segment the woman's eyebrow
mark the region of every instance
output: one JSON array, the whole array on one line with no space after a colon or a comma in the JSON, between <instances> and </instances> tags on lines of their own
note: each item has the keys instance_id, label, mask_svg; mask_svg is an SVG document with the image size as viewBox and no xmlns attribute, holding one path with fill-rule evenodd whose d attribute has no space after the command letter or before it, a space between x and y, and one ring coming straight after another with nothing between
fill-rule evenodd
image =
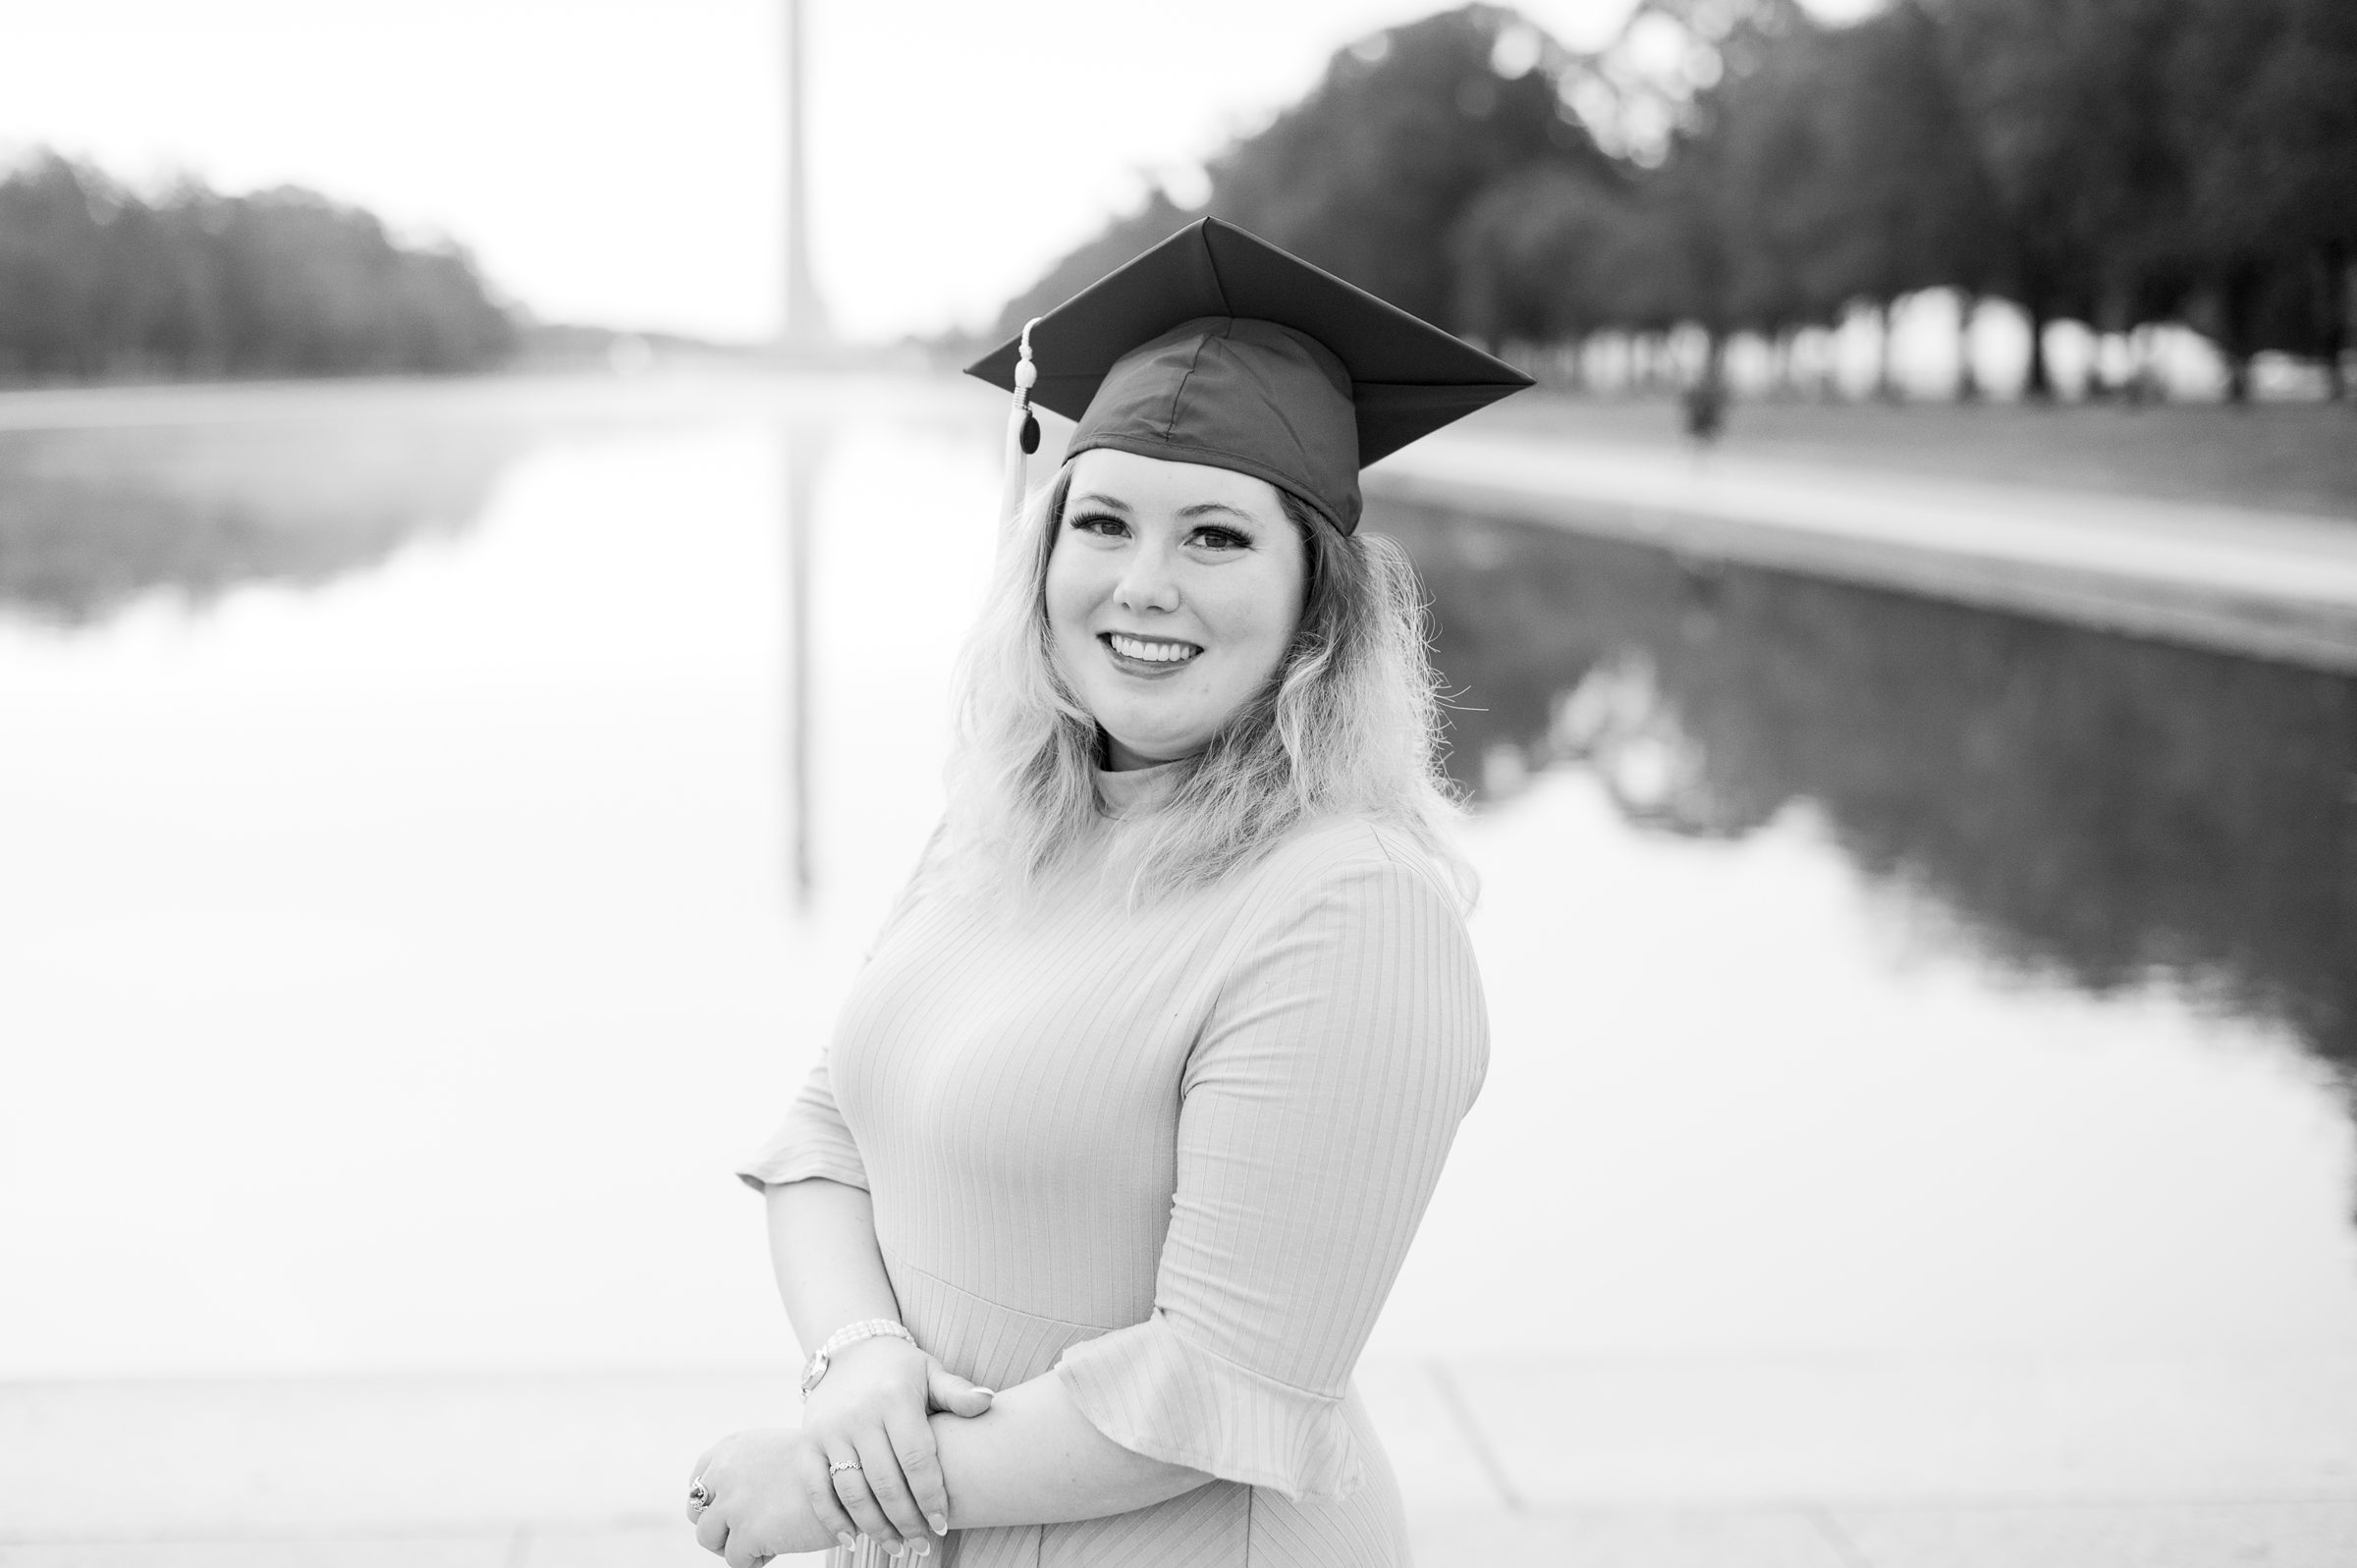
<instances>
[{"instance_id":1,"label":"woman's eyebrow","mask_svg":"<svg viewBox=\"0 0 2357 1568\"><path fill-rule=\"evenodd\" d=\"M1069 499L1068 505L1091 505L1114 511L1124 512L1130 510L1127 504L1117 498L1099 493L1090 493Z\"/></svg>"},{"instance_id":2,"label":"woman's eyebrow","mask_svg":"<svg viewBox=\"0 0 2357 1568\"><path fill-rule=\"evenodd\" d=\"M1227 504L1206 502L1182 508L1178 514L1182 517L1193 517L1217 513L1231 515L1247 522L1258 522L1258 518L1246 511Z\"/></svg>"}]
</instances>

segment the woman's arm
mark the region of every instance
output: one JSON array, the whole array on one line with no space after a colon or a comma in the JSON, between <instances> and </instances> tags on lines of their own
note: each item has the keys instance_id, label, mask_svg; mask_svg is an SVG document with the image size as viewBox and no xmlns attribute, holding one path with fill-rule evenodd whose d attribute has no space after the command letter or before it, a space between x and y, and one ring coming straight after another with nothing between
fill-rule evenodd
<instances>
[{"instance_id":1,"label":"woman's arm","mask_svg":"<svg viewBox=\"0 0 2357 1568\"><path fill-rule=\"evenodd\" d=\"M947 1505L952 1528L1086 1519L1147 1507L1208 1483L1211 1476L1135 1453L1113 1442L1085 1420L1053 1372L999 1393L982 1416L937 1415L930 1422L939 1469L908 1481L921 1491L929 1477L946 1474L954 1488ZM807 1352L844 1324L871 1318L898 1318L898 1306L875 1238L869 1193L826 1180L804 1180L766 1188L773 1271L797 1338ZM843 1371L864 1352L910 1354L899 1340L867 1340L842 1354ZM940 1504L921 1496L927 1514ZM820 1391L839 1376L832 1368Z\"/></svg>"},{"instance_id":2,"label":"woman's arm","mask_svg":"<svg viewBox=\"0 0 2357 1568\"><path fill-rule=\"evenodd\" d=\"M961 1530L1000 1525L1046 1524L1093 1518L1143 1508L1188 1491L1215 1479L1207 1474L1140 1455L1108 1439L1082 1415L1053 1372L1004 1392L988 1413L979 1417L935 1416L930 1423L942 1463L955 1480L947 1527ZM701 1545L726 1557L732 1568L753 1568L773 1555L821 1549L840 1525L829 1522L812 1506L825 1458L822 1443L807 1430L772 1429L736 1433L704 1452L693 1472L713 1495L710 1504L687 1509Z\"/></svg>"},{"instance_id":3,"label":"woman's arm","mask_svg":"<svg viewBox=\"0 0 2357 1568\"><path fill-rule=\"evenodd\" d=\"M1026 1524L1049 1524L1102 1517L1155 1505L1212 1482L1212 1475L1139 1454L1111 1440L1083 1415L1060 1378L1052 1372L999 1393L991 1410L979 1418L933 1417L931 1424L950 1492L950 1522L955 1529Z\"/></svg>"},{"instance_id":4,"label":"woman's arm","mask_svg":"<svg viewBox=\"0 0 2357 1568\"><path fill-rule=\"evenodd\" d=\"M844 1515L825 1470L831 1459L879 1422L890 1431L890 1449L859 1441L854 1449L879 1498L891 1486L891 1457L898 1457L907 1492L940 1529L1089 1519L1152 1505L1208 1483L1212 1476L1134 1453L1104 1436L1079 1411L1054 1373L988 1397L897 1339L881 1338L850 1346L812 1393L801 1429L737 1433L706 1451L695 1472L718 1495L709 1509L690 1509L702 1544L740 1564L780 1552L813 1549L847 1527L890 1542L923 1533L909 1518L890 1523L853 1487L855 1518ZM899 1314L876 1241L869 1194L847 1184L809 1178L766 1188L773 1270L798 1340L813 1347L844 1323ZM928 1371L937 1402L957 1407L923 1422ZM944 1497L944 1476L955 1476L955 1494ZM928 1451L916 1455L910 1435L925 1438Z\"/></svg>"},{"instance_id":5,"label":"woman's arm","mask_svg":"<svg viewBox=\"0 0 2357 1568\"><path fill-rule=\"evenodd\" d=\"M789 1318L805 1358L844 1325L869 1319L899 1319L899 1308L875 1237L871 1195L860 1189L826 1179L804 1179L766 1187L767 1220L773 1272Z\"/></svg>"},{"instance_id":6,"label":"woman's arm","mask_svg":"<svg viewBox=\"0 0 2357 1568\"><path fill-rule=\"evenodd\" d=\"M935 1359L901 1338L880 1335L855 1342L830 1358L829 1370L804 1403L802 1428L813 1451L798 1456L797 1469L815 1515L832 1531L857 1531L894 1544L943 1527L950 1505L926 1415L931 1408L969 1418L989 1409L993 1395L941 1367ZM876 1319L899 1321L899 1308L874 1233L872 1201L866 1190L814 1177L765 1187L773 1271L797 1338L807 1353L848 1324ZM858 1466L836 1473L831 1465Z\"/></svg>"}]
</instances>

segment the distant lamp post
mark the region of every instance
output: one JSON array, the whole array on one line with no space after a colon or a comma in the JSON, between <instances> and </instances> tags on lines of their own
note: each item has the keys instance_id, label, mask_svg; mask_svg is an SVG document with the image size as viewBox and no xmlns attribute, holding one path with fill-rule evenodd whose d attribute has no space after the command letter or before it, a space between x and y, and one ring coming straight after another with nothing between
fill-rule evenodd
<instances>
[{"instance_id":1,"label":"distant lamp post","mask_svg":"<svg viewBox=\"0 0 2357 1568\"><path fill-rule=\"evenodd\" d=\"M835 340L811 266L806 183L806 37L803 22L803 0L785 0L787 40L786 90L788 147L787 174L787 232L785 310L781 345L789 354L821 354L833 347Z\"/></svg>"}]
</instances>

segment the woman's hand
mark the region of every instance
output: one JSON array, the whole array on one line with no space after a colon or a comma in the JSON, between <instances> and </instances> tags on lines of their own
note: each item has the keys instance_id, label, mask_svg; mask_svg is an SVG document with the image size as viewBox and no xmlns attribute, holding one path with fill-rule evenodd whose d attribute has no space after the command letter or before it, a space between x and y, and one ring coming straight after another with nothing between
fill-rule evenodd
<instances>
[{"instance_id":1,"label":"woman's hand","mask_svg":"<svg viewBox=\"0 0 2357 1568\"><path fill-rule=\"evenodd\" d=\"M837 1533L812 1510L809 1492L815 1483L823 1491L826 1461L815 1440L794 1429L757 1429L734 1433L708 1449L696 1464L692 1478L709 1501L690 1500L685 1511L700 1545L724 1557L731 1568L759 1568L775 1555L823 1550L838 1542Z\"/></svg>"},{"instance_id":2,"label":"woman's hand","mask_svg":"<svg viewBox=\"0 0 2357 1568\"><path fill-rule=\"evenodd\" d=\"M825 1457L826 1484L812 1500L814 1509L836 1530L872 1537L891 1551L902 1541L947 1533L949 1502L927 1415L936 1410L964 1417L979 1416L990 1408L992 1393L944 1369L936 1359L899 1338L881 1335L854 1343L831 1358L828 1371L806 1400L801 1431L815 1440Z\"/></svg>"}]
</instances>

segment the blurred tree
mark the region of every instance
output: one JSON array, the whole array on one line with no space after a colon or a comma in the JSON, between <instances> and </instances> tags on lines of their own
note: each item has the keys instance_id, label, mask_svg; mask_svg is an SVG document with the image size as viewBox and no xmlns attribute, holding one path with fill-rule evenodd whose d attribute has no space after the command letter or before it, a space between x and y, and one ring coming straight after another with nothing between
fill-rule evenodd
<instances>
[{"instance_id":1,"label":"blurred tree","mask_svg":"<svg viewBox=\"0 0 2357 1568\"><path fill-rule=\"evenodd\" d=\"M515 348L516 323L489 296L471 260L456 247L399 245L370 214L293 188L230 198L189 181L146 203L98 173L42 153L0 179L0 373L49 377L457 371L497 363Z\"/></svg>"},{"instance_id":2,"label":"blurred tree","mask_svg":"<svg viewBox=\"0 0 2357 1568\"><path fill-rule=\"evenodd\" d=\"M1373 35L1334 55L1318 87L1263 131L1234 144L1213 164L1211 210L1427 319L1456 326L1458 307L1479 298L1481 288L1460 291L1449 238L1483 191L1496 182L1538 167L1556 167L1610 186L1617 173L1557 90L1568 58L1562 46L1508 9L1474 4Z\"/></svg>"},{"instance_id":3,"label":"blurred tree","mask_svg":"<svg viewBox=\"0 0 2357 1568\"><path fill-rule=\"evenodd\" d=\"M1634 335L1641 367L1661 367L1676 328L1701 329L1701 379L1715 380L1727 335L1755 330L1777 345L1863 300L1884 313L1883 391L1891 392L1890 306L1908 293L1945 285L1972 303L1991 294L2018 300L2032 321L2027 395L2052 397L2046 328L2064 317L2142 342L2145 323L2188 319L2221 344L2240 397L2252 353L2272 348L2318 356L2340 396L2357 285L2357 0L1891 0L1853 25L1821 27L1793 0L1640 0L1613 43L1575 56L1507 9L1476 4L1374 34L1338 53L1312 94L1214 161L1210 208L1418 313L1484 340L1543 350L1612 328ZM1193 217L1158 192L1009 306L1003 330L1062 298Z\"/></svg>"},{"instance_id":4,"label":"blurred tree","mask_svg":"<svg viewBox=\"0 0 2357 1568\"><path fill-rule=\"evenodd\" d=\"M103 295L109 246L107 231L121 214L124 199L110 185L55 155L42 153L0 186L0 360L35 374L70 376L95 373L104 357L108 329Z\"/></svg>"},{"instance_id":5,"label":"blurred tree","mask_svg":"<svg viewBox=\"0 0 2357 1568\"><path fill-rule=\"evenodd\" d=\"M464 254L446 250L406 250L394 244L375 217L301 189L279 189L229 202L219 224L220 295L233 362L245 368L292 374L323 374L341 371L446 371L495 359L513 342L503 314L488 302Z\"/></svg>"},{"instance_id":6,"label":"blurred tree","mask_svg":"<svg viewBox=\"0 0 2357 1568\"><path fill-rule=\"evenodd\" d=\"M2175 303L2161 287L2165 231L2182 199L2183 172L2161 91L2186 11L2186 0L1923 0L1942 23L1947 58L2001 225L1998 260L2005 288L2031 318L2031 351L2025 393L2041 400L2054 395L2043 340L2050 322L2069 316L2110 331L2130 327Z\"/></svg>"},{"instance_id":7,"label":"blurred tree","mask_svg":"<svg viewBox=\"0 0 2357 1568\"><path fill-rule=\"evenodd\" d=\"M1202 215L1179 204L1158 185L1139 211L1114 220L1094 237L1063 257L1049 272L1001 309L995 336L1002 340L1016 335L1024 325Z\"/></svg>"},{"instance_id":8,"label":"blurred tree","mask_svg":"<svg viewBox=\"0 0 2357 1568\"><path fill-rule=\"evenodd\" d=\"M1796 81L1804 79L1816 26L1794 0L1642 0L1621 31L1628 46L1651 33L1649 52L1667 56L1683 80L1705 84L1683 102L1660 166L1644 178L1639 189L1654 223L1632 250L1649 264L1625 302L1635 323L1668 305L1674 319L1700 326L1705 344L1687 406L1724 408L1724 344L1755 305L1799 311L1797 277L1783 273L1778 244L1788 211L1807 221L1803 192L1761 189L1758 150L1790 152L1791 142L1759 148L1755 131L1771 133Z\"/></svg>"},{"instance_id":9,"label":"blurred tree","mask_svg":"<svg viewBox=\"0 0 2357 1568\"><path fill-rule=\"evenodd\" d=\"M1615 36L1589 64L1596 75L1612 86L1621 122L1613 138L1639 164L1650 167L1663 162L1672 132L1708 137L1723 121L1727 85L1745 81L1772 68L1781 54L1815 36L1818 26L1798 0L1638 0Z\"/></svg>"},{"instance_id":10,"label":"blurred tree","mask_svg":"<svg viewBox=\"0 0 2357 1568\"><path fill-rule=\"evenodd\" d=\"M2333 398L2345 398L2353 262L2357 262L2357 9L2343 0L2189 0L2191 15L2167 82L2173 133L2190 171L2187 218L2176 237L2178 258L2201 282L2195 315L2219 341L2228 359L2230 397L2248 397L2250 355L2268 347L2312 354L2325 365Z\"/></svg>"},{"instance_id":11,"label":"blurred tree","mask_svg":"<svg viewBox=\"0 0 2357 1568\"><path fill-rule=\"evenodd\" d=\"M1828 176L1827 119L1822 106L1829 55L1823 39L1811 29L1727 89L1718 109L1720 133L1725 139L1723 179L1718 192L1734 244L1730 258L1729 312L1735 323L1761 334L1773 345L1779 390L1789 391L1790 341L1797 329L1834 320L1844 295L1817 258L1826 249L1838 192Z\"/></svg>"},{"instance_id":12,"label":"blurred tree","mask_svg":"<svg viewBox=\"0 0 2357 1568\"><path fill-rule=\"evenodd\" d=\"M1860 297L1875 305L1882 321L1877 392L1887 399L1896 397L1891 358L1891 307L1904 295L1943 285L1973 297L1997 281L2000 213L1951 75L1937 22L1918 0L1899 0L1856 26L1826 32L1811 51L1819 68L1791 74L1814 114L1816 158L1794 189L1806 298L1822 309Z\"/></svg>"},{"instance_id":13,"label":"blurred tree","mask_svg":"<svg viewBox=\"0 0 2357 1568\"><path fill-rule=\"evenodd\" d=\"M1450 235L1450 259L1455 282L1453 317L1463 331L1486 342L1536 345L1575 343L1627 316L1625 251L1644 218L1623 185L1556 164L1541 164L1492 183L1475 198Z\"/></svg>"}]
</instances>

